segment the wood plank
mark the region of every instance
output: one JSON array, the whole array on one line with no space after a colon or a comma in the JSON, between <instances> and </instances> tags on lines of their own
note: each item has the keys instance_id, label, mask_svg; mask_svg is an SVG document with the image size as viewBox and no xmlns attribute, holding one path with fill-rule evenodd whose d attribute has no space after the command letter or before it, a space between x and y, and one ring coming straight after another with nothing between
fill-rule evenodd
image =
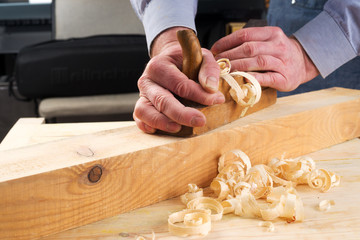
<instances>
[{"instance_id":1,"label":"wood plank","mask_svg":"<svg viewBox=\"0 0 360 240\"><path fill-rule=\"evenodd\" d=\"M75 123L70 123L48 124L43 124L39 126L36 132L29 139L29 143L32 144L44 143L46 142L82 135L86 134L95 133L101 131L113 129L118 129L136 125L134 121L119 121L117 122L97 122Z\"/></svg>"},{"instance_id":2,"label":"wood plank","mask_svg":"<svg viewBox=\"0 0 360 240\"><path fill-rule=\"evenodd\" d=\"M359 175L360 169L360 139L354 139L308 155L314 159L318 167L334 171L342 177L340 186L332 189L326 193L322 193L316 190L312 190L305 186L298 187L298 191L303 201L305 210L305 222L289 224L281 220L274 221L275 232L267 232L266 228L258 227L260 220L242 218L231 214L224 216L220 222L213 222L212 230L205 239L254 239L283 240L293 239L295 235L297 240L320 239L334 240L343 239L357 239L360 234L360 206L358 202L359 197L360 181ZM42 240L89 239L105 240L110 239L133 239L140 235L151 239L152 230L156 235L156 239L185 239L172 236L168 231L167 220L169 214L184 209L183 205L178 198L168 200L113 217L94 223L47 237ZM317 211L317 206L321 200L334 200L336 205L326 212Z\"/></svg>"},{"instance_id":3,"label":"wood plank","mask_svg":"<svg viewBox=\"0 0 360 240\"><path fill-rule=\"evenodd\" d=\"M292 157L301 155L351 139L360 135L360 91L338 88L333 88L279 99L277 104L203 135L191 138L178 138L169 136L147 135L132 127L111 130L13 150L0 152L0 190L3 196L0 200L0 239L24 239L35 238L78 226L83 225L124 212L177 196L186 191L186 184L191 182L205 187L216 174L218 156L231 149L240 148L250 156L254 163L265 162L274 157L278 157L285 153L285 157ZM102 169L101 180L92 184L88 179L89 171L96 166Z\"/></svg>"},{"instance_id":4,"label":"wood plank","mask_svg":"<svg viewBox=\"0 0 360 240\"><path fill-rule=\"evenodd\" d=\"M3 150L11 149L29 145L29 138L25 136L30 136L34 134L37 130L39 126L45 122L45 118L20 118L16 123L10 130L9 132L2 141L0 145L0 151Z\"/></svg>"},{"instance_id":5,"label":"wood plank","mask_svg":"<svg viewBox=\"0 0 360 240\"><path fill-rule=\"evenodd\" d=\"M7 150L31 145L41 143L57 140L80 135L93 133L105 130L120 128L131 126L136 126L134 121L101 122L72 123L67 123L45 124L45 118L20 118L14 125L1 143L0 146L0 150Z\"/></svg>"},{"instance_id":6,"label":"wood plank","mask_svg":"<svg viewBox=\"0 0 360 240\"><path fill-rule=\"evenodd\" d=\"M229 93L230 88L228 84L225 91L222 89L226 99L225 103L211 106L203 107L195 107L206 116L207 121L205 126L201 127L189 127L183 126L180 132L174 134L172 135L179 136L194 136L202 134L236 120L242 117L242 112L246 107L242 106L234 101L231 97ZM275 104L277 99L277 93L275 89L269 88L264 88L262 91L262 95L260 101L252 107L248 108L244 115L245 117L253 113ZM224 80L221 85L227 84ZM225 87L220 86L220 89Z\"/></svg>"},{"instance_id":7,"label":"wood plank","mask_svg":"<svg viewBox=\"0 0 360 240\"><path fill-rule=\"evenodd\" d=\"M0 146L0 151L23 147L39 143L43 143L84 134L88 134L111 129L127 127L136 125L134 121L105 122L96 122L74 123L50 123L44 124L46 119L42 118L20 118L14 125L1 143Z\"/></svg>"}]
</instances>

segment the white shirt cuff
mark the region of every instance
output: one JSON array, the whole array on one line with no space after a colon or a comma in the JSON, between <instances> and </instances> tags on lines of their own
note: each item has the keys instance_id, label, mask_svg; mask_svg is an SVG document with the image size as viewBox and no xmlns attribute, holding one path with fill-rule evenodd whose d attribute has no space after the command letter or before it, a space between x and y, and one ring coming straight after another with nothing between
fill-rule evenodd
<instances>
[{"instance_id":1,"label":"white shirt cuff","mask_svg":"<svg viewBox=\"0 0 360 240\"><path fill-rule=\"evenodd\" d=\"M152 0L148 5L145 10L142 21L145 29L147 44L149 51L152 43L156 36L163 31L167 29L172 27L179 26L186 27L191 29L196 30L195 25L195 17L197 9L197 1L189 0Z\"/></svg>"}]
</instances>

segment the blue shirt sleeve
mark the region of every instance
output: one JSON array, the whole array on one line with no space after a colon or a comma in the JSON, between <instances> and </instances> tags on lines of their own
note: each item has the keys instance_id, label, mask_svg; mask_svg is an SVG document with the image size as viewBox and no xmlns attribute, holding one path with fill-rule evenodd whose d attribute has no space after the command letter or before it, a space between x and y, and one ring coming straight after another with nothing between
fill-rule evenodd
<instances>
[{"instance_id":1,"label":"blue shirt sleeve","mask_svg":"<svg viewBox=\"0 0 360 240\"><path fill-rule=\"evenodd\" d=\"M360 55L360 0L329 0L324 6L323 11L316 17L296 32L294 34L318 69L321 75L325 77L347 62L359 55Z\"/></svg>"},{"instance_id":2,"label":"blue shirt sleeve","mask_svg":"<svg viewBox=\"0 0 360 240\"><path fill-rule=\"evenodd\" d=\"M197 10L197 0L131 0L132 5L135 11L143 24L146 36L148 49L150 50L151 45L156 36L166 29L177 26L181 26L186 27L192 29L196 32L195 23L195 17Z\"/></svg>"}]
</instances>

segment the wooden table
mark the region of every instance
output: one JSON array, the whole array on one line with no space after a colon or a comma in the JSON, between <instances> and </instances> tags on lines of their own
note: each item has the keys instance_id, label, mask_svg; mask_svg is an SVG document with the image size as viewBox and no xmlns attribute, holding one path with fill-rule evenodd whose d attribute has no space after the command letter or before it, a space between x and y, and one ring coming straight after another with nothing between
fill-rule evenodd
<instances>
[{"instance_id":1,"label":"wooden table","mask_svg":"<svg viewBox=\"0 0 360 240\"><path fill-rule=\"evenodd\" d=\"M356 138L350 141L309 154L316 162L318 167L337 172L342 177L340 186L333 189L326 193L322 193L305 186L298 186L298 191L303 200L305 211L305 221L301 223L288 223L282 220L274 221L275 232L267 232L265 228L258 226L260 219L245 219L231 214L225 215L221 221L213 223L212 230L204 239L341 239L360 239L360 143L360 139ZM178 198L175 198L100 221L43 238L48 240L55 239L133 239L140 234L150 240L152 231L156 233L156 239L185 239L175 237L168 233L167 220L169 214L184 208ZM43 119L25 119L18 121L9 133L0 146L0 150L8 149L57 139L87 133L124 126L134 125L134 122L85 123L63 124L43 124ZM320 212L317 207L320 201L325 199L334 200L336 205L326 212Z\"/></svg>"}]
</instances>

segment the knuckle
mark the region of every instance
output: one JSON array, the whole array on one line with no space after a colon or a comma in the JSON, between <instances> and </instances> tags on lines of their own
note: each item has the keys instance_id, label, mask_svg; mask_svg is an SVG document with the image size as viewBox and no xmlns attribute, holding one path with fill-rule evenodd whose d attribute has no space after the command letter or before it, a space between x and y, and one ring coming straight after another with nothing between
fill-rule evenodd
<instances>
[{"instance_id":1,"label":"knuckle","mask_svg":"<svg viewBox=\"0 0 360 240\"><path fill-rule=\"evenodd\" d=\"M144 75L140 77L137 83L138 88L141 92L142 91L146 89L148 85L150 80L149 80L147 76Z\"/></svg>"},{"instance_id":2,"label":"knuckle","mask_svg":"<svg viewBox=\"0 0 360 240\"><path fill-rule=\"evenodd\" d=\"M256 59L257 63L259 67L259 68L264 69L268 66L268 61L265 57L260 55L261 56L257 56Z\"/></svg>"},{"instance_id":3,"label":"knuckle","mask_svg":"<svg viewBox=\"0 0 360 240\"><path fill-rule=\"evenodd\" d=\"M141 120L143 119L144 113L144 108L142 104L137 103L135 106L133 113L133 117L135 118L135 117Z\"/></svg>"},{"instance_id":4,"label":"knuckle","mask_svg":"<svg viewBox=\"0 0 360 240\"><path fill-rule=\"evenodd\" d=\"M134 109L133 113L133 117L135 120L135 117L139 119L142 119L142 114L140 108L136 106Z\"/></svg>"},{"instance_id":5,"label":"knuckle","mask_svg":"<svg viewBox=\"0 0 360 240\"><path fill-rule=\"evenodd\" d=\"M280 27L274 26L276 27L272 27L273 36L276 38L280 38L284 36L284 33Z\"/></svg>"},{"instance_id":6,"label":"knuckle","mask_svg":"<svg viewBox=\"0 0 360 240\"><path fill-rule=\"evenodd\" d=\"M250 43L251 42L247 42L243 44L244 53L246 56L250 56L251 57L255 55L256 54L256 50L255 45Z\"/></svg>"},{"instance_id":7,"label":"knuckle","mask_svg":"<svg viewBox=\"0 0 360 240\"><path fill-rule=\"evenodd\" d=\"M279 41L277 45L277 47L280 53L285 53L287 50L287 46L284 41Z\"/></svg>"},{"instance_id":8,"label":"knuckle","mask_svg":"<svg viewBox=\"0 0 360 240\"><path fill-rule=\"evenodd\" d=\"M235 33L237 33L237 39L238 37L241 41L246 42L249 40L249 32L245 29L241 29L243 30L239 30Z\"/></svg>"},{"instance_id":9,"label":"knuckle","mask_svg":"<svg viewBox=\"0 0 360 240\"><path fill-rule=\"evenodd\" d=\"M168 99L167 96L163 95L156 95L154 98L154 99L153 103L156 109L160 112L164 112L167 106Z\"/></svg>"},{"instance_id":10,"label":"knuckle","mask_svg":"<svg viewBox=\"0 0 360 240\"><path fill-rule=\"evenodd\" d=\"M278 81L277 82L277 78L275 74L271 73L269 75L269 84L270 82L271 86L275 86Z\"/></svg>"},{"instance_id":11,"label":"knuckle","mask_svg":"<svg viewBox=\"0 0 360 240\"><path fill-rule=\"evenodd\" d=\"M173 92L181 97L186 98L189 94L189 88L187 84L186 85L186 81L177 81L177 83L176 81L172 90Z\"/></svg>"},{"instance_id":12,"label":"knuckle","mask_svg":"<svg viewBox=\"0 0 360 240\"><path fill-rule=\"evenodd\" d=\"M155 57L151 59L147 65L145 72L150 75L155 76L162 73L163 71L165 59L161 56L155 56Z\"/></svg>"}]
</instances>

